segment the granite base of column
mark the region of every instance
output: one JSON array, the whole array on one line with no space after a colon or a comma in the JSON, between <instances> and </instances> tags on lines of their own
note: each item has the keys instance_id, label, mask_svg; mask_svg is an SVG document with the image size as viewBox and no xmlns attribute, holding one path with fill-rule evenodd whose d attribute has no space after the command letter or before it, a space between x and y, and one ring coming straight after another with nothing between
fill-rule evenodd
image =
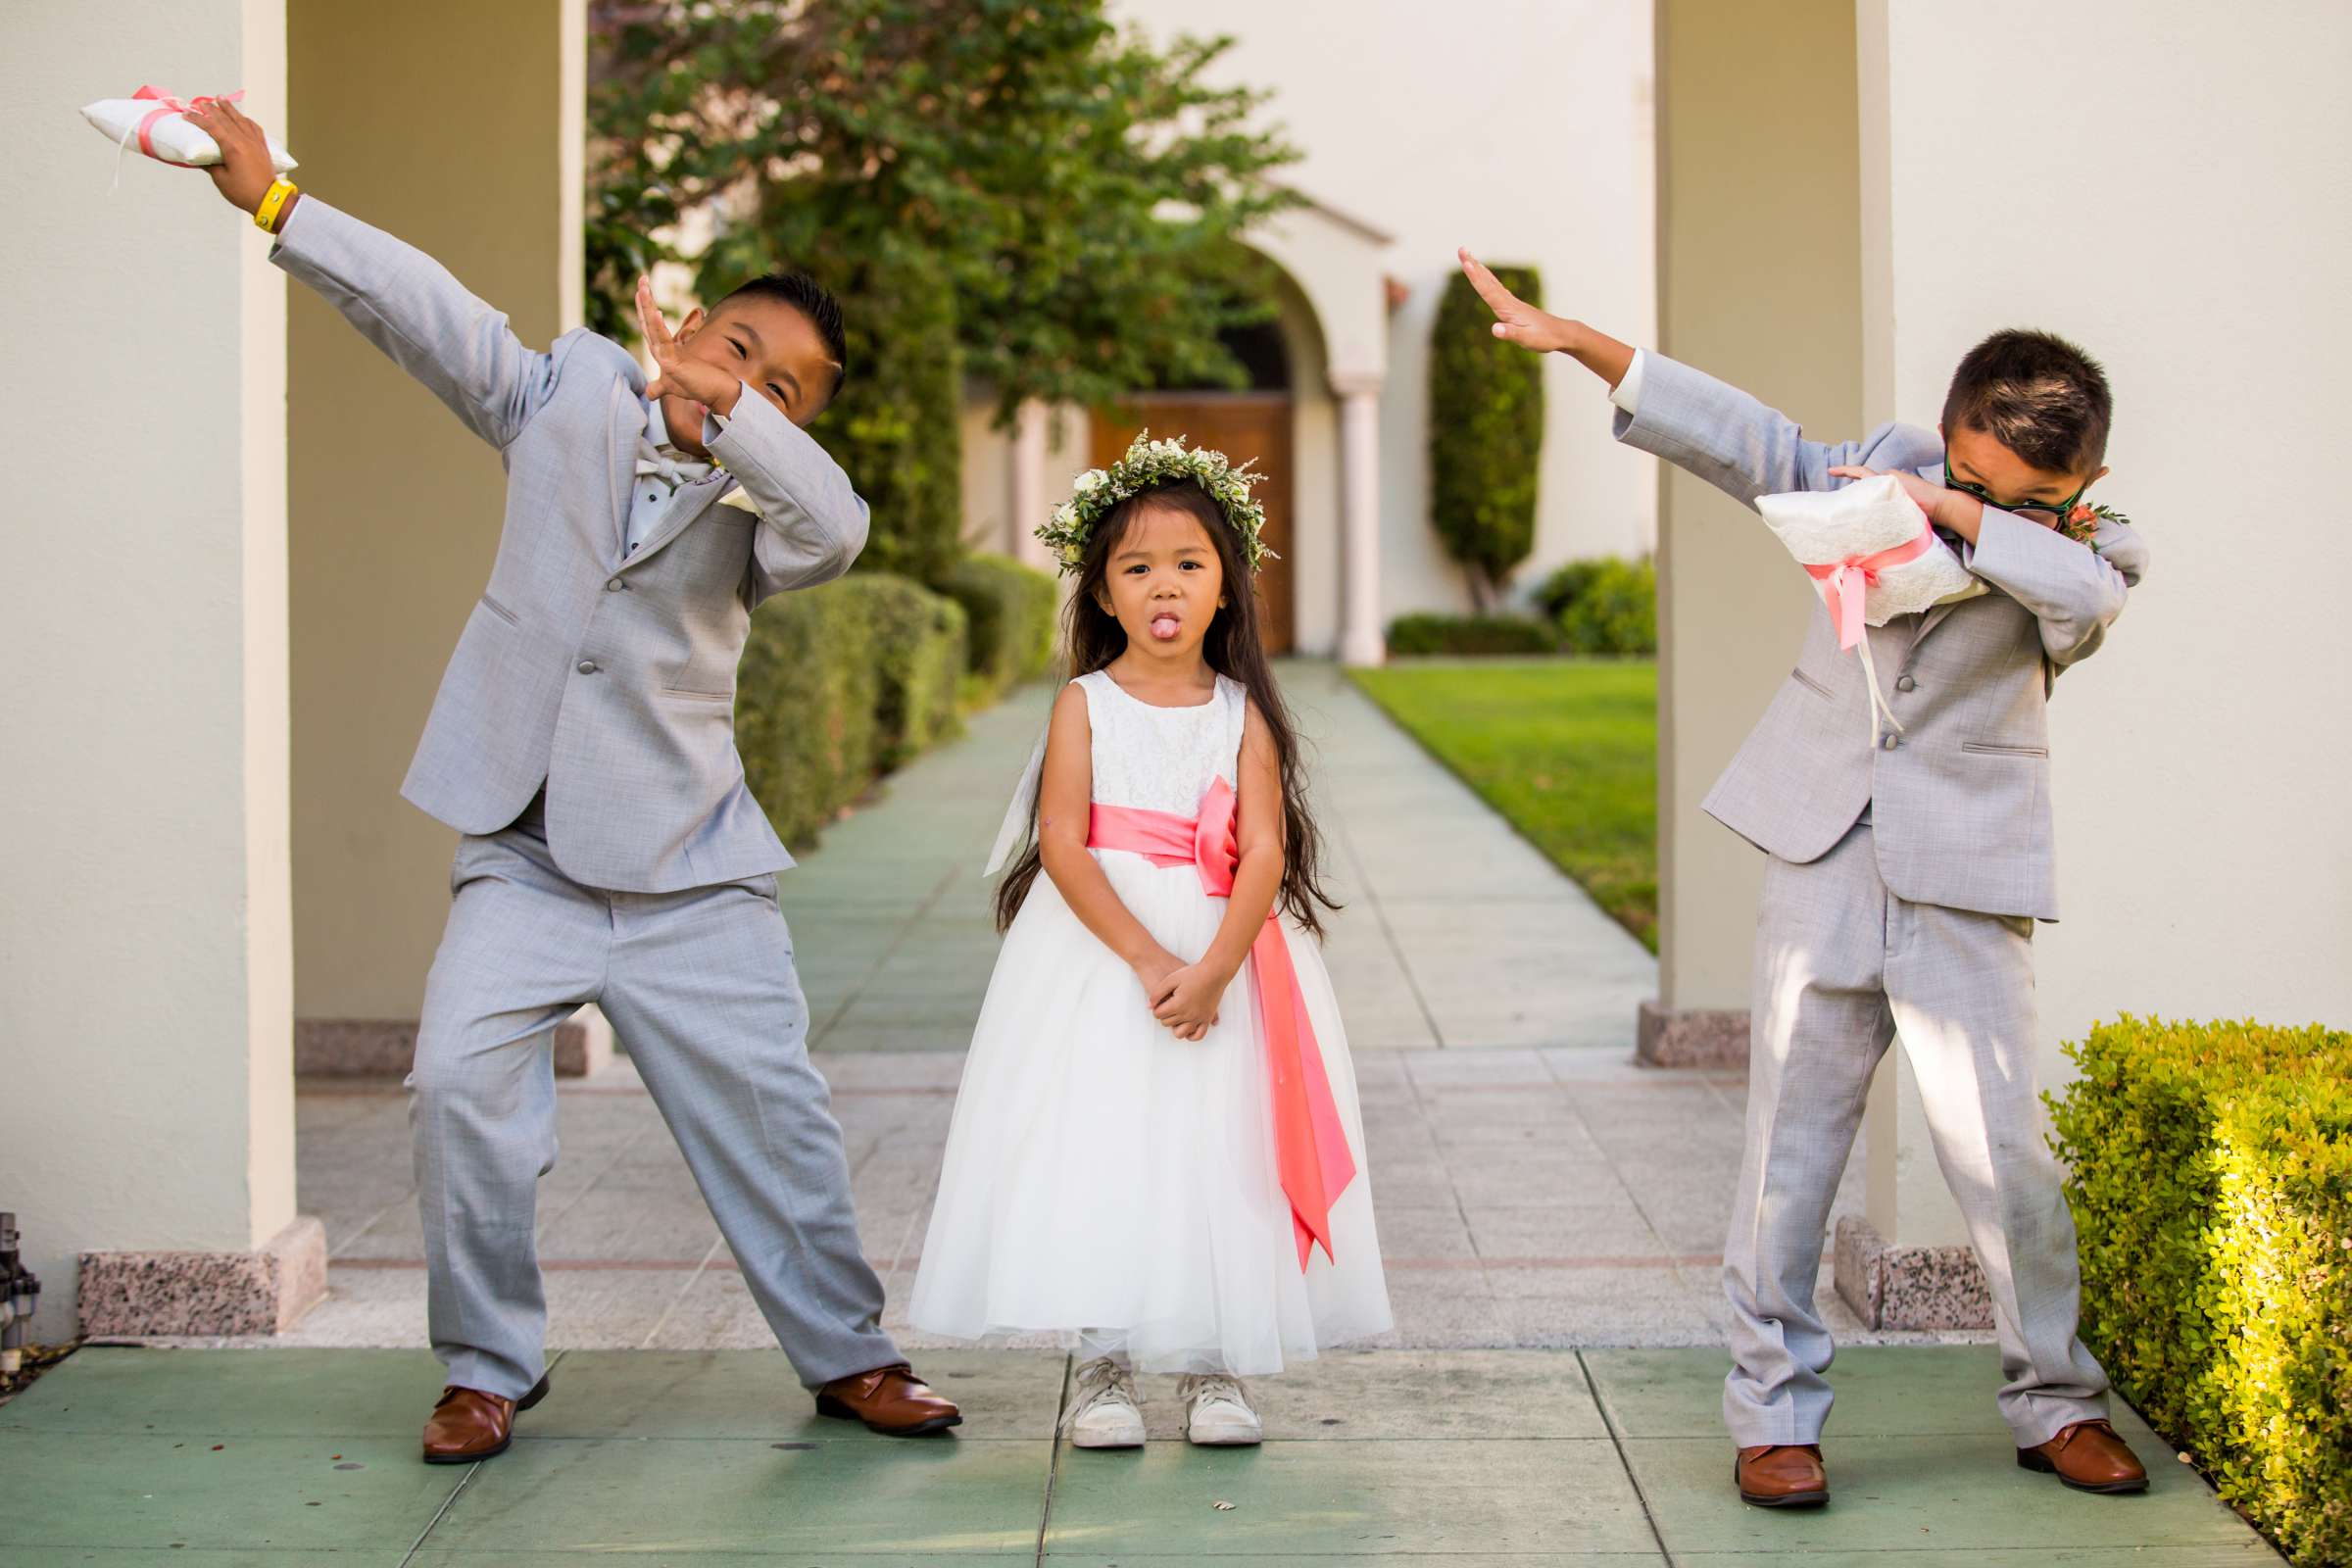
<instances>
[{"instance_id":1,"label":"granite base of column","mask_svg":"<svg viewBox=\"0 0 2352 1568\"><path fill-rule=\"evenodd\" d=\"M413 1062L419 1024L414 1019L347 1019L308 1018L295 1020L295 1072L302 1077L374 1077L406 1075ZM575 1077L595 1074L612 1061L614 1052L612 1029L600 1010L591 1004L558 1026L554 1042L555 1071L559 1076Z\"/></svg>"},{"instance_id":2,"label":"granite base of column","mask_svg":"<svg viewBox=\"0 0 2352 1568\"><path fill-rule=\"evenodd\" d=\"M284 1331L326 1295L327 1246L320 1220L302 1214L264 1247L248 1251L153 1250L85 1252L80 1255L77 1288L79 1330L83 1337L216 1336L273 1335Z\"/></svg>"},{"instance_id":3,"label":"granite base of column","mask_svg":"<svg viewBox=\"0 0 2352 1568\"><path fill-rule=\"evenodd\" d=\"M1647 1000L1639 1008L1636 1058L1642 1065L1665 1067L1727 1067L1744 1069L1749 1057L1749 1013L1744 1009L1671 1009Z\"/></svg>"},{"instance_id":4,"label":"granite base of column","mask_svg":"<svg viewBox=\"0 0 2352 1568\"><path fill-rule=\"evenodd\" d=\"M1838 1295L1866 1327L1876 1330L1968 1330L1991 1328L1994 1317L1987 1284L1973 1250L1966 1246L1911 1247L1889 1245L1867 1220L1850 1215L1839 1218L1835 1235L1835 1278Z\"/></svg>"}]
</instances>

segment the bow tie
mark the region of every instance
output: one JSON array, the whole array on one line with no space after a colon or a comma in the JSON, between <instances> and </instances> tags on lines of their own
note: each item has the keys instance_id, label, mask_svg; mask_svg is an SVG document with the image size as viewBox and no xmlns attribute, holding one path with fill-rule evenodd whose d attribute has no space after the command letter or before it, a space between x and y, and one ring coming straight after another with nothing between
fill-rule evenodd
<instances>
[{"instance_id":1,"label":"bow tie","mask_svg":"<svg viewBox=\"0 0 2352 1568\"><path fill-rule=\"evenodd\" d=\"M715 470L712 464L686 458L673 448L655 446L649 438L640 436L634 470L637 475L657 474L674 488L706 478Z\"/></svg>"}]
</instances>

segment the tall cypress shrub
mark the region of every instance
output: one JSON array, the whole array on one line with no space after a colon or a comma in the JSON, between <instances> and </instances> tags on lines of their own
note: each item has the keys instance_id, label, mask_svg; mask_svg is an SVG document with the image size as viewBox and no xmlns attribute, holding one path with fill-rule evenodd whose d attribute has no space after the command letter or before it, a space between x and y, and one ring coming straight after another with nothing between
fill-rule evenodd
<instances>
[{"instance_id":1,"label":"tall cypress shrub","mask_svg":"<svg viewBox=\"0 0 2352 1568\"><path fill-rule=\"evenodd\" d=\"M1500 595L1512 570L1532 553L1535 536L1538 466L1544 423L1541 359L1492 336L1492 314L1458 271L1448 281L1433 326L1429 378L1429 441L1432 523L1450 555L1463 564L1481 610ZM1493 269L1507 289L1532 304L1541 304L1540 275L1534 268L1500 267Z\"/></svg>"},{"instance_id":2,"label":"tall cypress shrub","mask_svg":"<svg viewBox=\"0 0 2352 1568\"><path fill-rule=\"evenodd\" d=\"M944 581L960 556L960 399L962 375L953 285L936 257L911 244L895 241L878 246L873 254L825 270L839 277L847 342L848 379L823 417L820 435L872 509L869 537L858 568L898 573L930 585Z\"/></svg>"}]
</instances>

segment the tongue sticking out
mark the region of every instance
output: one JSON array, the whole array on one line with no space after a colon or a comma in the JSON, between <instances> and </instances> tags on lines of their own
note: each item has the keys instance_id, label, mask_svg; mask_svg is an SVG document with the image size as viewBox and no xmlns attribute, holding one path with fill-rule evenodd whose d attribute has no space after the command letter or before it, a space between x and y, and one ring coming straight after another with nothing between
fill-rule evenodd
<instances>
[{"instance_id":1,"label":"tongue sticking out","mask_svg":"<svg viewBox=\"0 0 2352 1568\"><path fill-rule=\"evenodd\" d=\"M1153 617L1148 629L1156 640L1171 640L1178 635L1181 623L1176 615L1164 612Z\"/></svg>"}]
</instances>

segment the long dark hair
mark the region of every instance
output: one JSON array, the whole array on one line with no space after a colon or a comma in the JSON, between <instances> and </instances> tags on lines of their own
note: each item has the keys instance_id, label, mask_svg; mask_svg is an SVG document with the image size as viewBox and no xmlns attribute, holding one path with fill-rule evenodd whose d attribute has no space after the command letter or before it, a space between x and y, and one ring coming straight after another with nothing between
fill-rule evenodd
<instances>
[{"instance_id":1,"label":"long dark hair","mask_svg":"<svg viewBox=\"0 0 2352 1568\"><path fill-rule=\"evenodd\" d=\"M1264 721L1278 759L1284 812L1284 872L1276 906L1304 930L1319 937L1323 933L1317 907L1340 908L1320 885L1322 842L1305 803L1304 769L1296 729L1264 653L1254 594L1240 536L1217 502L1196 481L1188 479L1145 490L1116 504L1100 521L1089 540L1076 584L1064 611L1062 643L1070 679L1103 668L1127 650L1128 638L1115 616L1103 612L1099 601L1109 558L1139 509L1148 504L1178 510L1200 521L1219 557L1227 602L1209 624L1201 651L1209 667L1243 685ZM1043 866L1036 835L1037 806L1033 802L1028 842L1000 884L995 902L998 930L1008 928Z\"/></svg>"}]
</instances>

